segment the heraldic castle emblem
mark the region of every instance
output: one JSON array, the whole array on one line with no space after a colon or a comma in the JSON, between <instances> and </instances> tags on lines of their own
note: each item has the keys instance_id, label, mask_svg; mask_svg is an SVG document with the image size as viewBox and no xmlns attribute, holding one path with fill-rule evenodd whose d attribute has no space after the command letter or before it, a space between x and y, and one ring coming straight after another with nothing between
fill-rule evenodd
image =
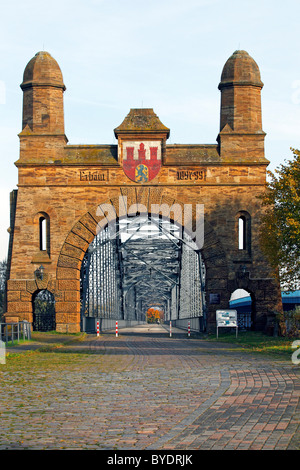
<instances>
[{"instance_id":1,"label":"heraldic castle emblem","mask_svg":"<svg viewBox=\"0 0 300 470\"><path fill-rule=\"evenodd\" d=\"M115 134L118 139L118 157L124 171L128 178L137 183L146 183L154 179L158 174L161 168L163 150L166 140L169 136L169 129L163 125L153 110L154 109L131 109L121 125L115 129Z\"/></svg>"}]
</instances>

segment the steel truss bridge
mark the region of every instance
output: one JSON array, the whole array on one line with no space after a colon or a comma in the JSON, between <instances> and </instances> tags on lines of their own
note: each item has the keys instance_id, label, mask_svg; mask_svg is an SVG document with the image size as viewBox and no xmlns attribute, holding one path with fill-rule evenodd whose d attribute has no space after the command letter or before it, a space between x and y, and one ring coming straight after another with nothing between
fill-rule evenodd
<instances>
[{"instance_id":1,"label":"steel truss bridge","mask_svg":"<svg viewBox=\"0 0 300 470\"><path fill-rule=\"evenodd\" d=\"M200 251L182 227L160 217L136 216L118 220L113 226L109 225L98 234L90 245L83 260L81 272L81 321L92 318L112 320L146 321L146 313L151 306L163 310L165 321L173 320L198 319L200 327L205 328L205 297L204 293L205 277L205 270Z\"/></svg>"}]
</instances>

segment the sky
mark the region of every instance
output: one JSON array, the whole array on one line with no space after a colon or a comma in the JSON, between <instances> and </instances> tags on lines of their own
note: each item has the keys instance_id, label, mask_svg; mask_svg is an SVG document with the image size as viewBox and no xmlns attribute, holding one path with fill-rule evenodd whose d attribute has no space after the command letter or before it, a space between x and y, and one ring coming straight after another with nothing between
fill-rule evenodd
<instances>
[{"instance_id":1,"label":"sky","mask_svg":"<svg viewBox=\"0 0 300 470\"><path fill-rule=\"evenodd\" d=\"M22 93L20 86L27 63L38 51L45 50L56 59L61 69L67 90L64 95L65 129L70 144L117 144L112 130L121 123L131 108L153 108L160 119L171 131L168 143L215 144L219 130L220 110L220 93L218 86L224 64L236 49L246 50L258 64L264 86L262 93L263 129L266 133L265 150L272 171L292 156L291 147L300 149L300 39L299 30L300 2L296 0L225 0L134 0L52 0L46 3L40 0L10 1L1 0L0 55L1 59L0 78L0 261L7 257L9 217L9 193L17 188L18 176L14 162L18 159L19 149L18 133L22 130Z\"/></svg>"}]
</instances>

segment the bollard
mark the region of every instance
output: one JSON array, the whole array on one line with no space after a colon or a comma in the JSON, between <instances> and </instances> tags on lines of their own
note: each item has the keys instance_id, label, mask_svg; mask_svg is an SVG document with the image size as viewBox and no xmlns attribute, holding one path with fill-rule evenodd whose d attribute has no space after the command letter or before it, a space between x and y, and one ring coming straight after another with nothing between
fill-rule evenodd
<instances>
[{"instance_id":1,"label":"bollard","mask_svg":"<svg viewBox=\"0 0 300 470\"><path fill-rule=\"evenodd\" d=\"M170 320L170 337L172 337L172 323Z\"/></svg>"},{"instance_id":2,"label":"bollard","mask_svg":"<svg viewBox=\"0 0 300 470\"><path fill-rule=\"evenodd\" d=\"M118 337L118 321L116 321L116 337Z\"/></svg>"},{"instance_id":3,"label":"bollard","mask_svg":"<svg viewBox=\"0 0 300 470\"><path fill-rule=\"evenodd\" d=\"M188 323L188 337L190 337L190 320Z\"/></svg>"},{"instance_id":4,"label":"bollard","mask_svg":"<svg viewBox=\"0 0 300 470\"><path fill-rule=\"evenodd\" d=\"M99 337L99 322L97 319L97 337Z\"/></svg>"}]
</instances>

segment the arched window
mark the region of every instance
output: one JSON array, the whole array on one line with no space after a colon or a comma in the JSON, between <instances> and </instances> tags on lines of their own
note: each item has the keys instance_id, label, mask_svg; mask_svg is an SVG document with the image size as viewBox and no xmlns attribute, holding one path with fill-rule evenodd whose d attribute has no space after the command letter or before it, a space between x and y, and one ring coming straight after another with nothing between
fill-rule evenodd
<instances>
[{"instance_id":1,"label":"arched window","mask_svg":"<svg viewBox=\"0 0 300 470\"><path fill-rule=\"evenodd\" d=\"M240 216L238 220L238 237L239 249L241 250L245 250L246 248L246 221L244 216Z\"/></svg>"},{"instance_id":2,"label":"arched window","mask_svg":"<svg viewBox=\"0 0 300 470\"><path fill-rule=\"evenodd\" d=\"M39 222L40 238L39 236L40 244L40 250L45 251L46 251L47 247L47 222L45 217L40 217Z\"/></svg>"},{"instance_id":3,"label":"arched window","mask_svg":"<svg viewBox=\"0 0 300 470\"><path fill-rule=\"evenodd\" d=\"M40 251L46 251L49 255L50 253L50 220L48 214L44 214L39 216L39 247Z\"/></svg>"},{"instance_id":4,"label":"arched window","mask_svg":"<svg viewBox=\"0 0 300 470\"><path fill-rule=\"evenodd\" d=\"M237 222L238 244L238 249L240 250L247 251L250 256L251 250L251 218L249 213L245 211L242 211L237 214Z\"/></svg>"}]
</instances>

